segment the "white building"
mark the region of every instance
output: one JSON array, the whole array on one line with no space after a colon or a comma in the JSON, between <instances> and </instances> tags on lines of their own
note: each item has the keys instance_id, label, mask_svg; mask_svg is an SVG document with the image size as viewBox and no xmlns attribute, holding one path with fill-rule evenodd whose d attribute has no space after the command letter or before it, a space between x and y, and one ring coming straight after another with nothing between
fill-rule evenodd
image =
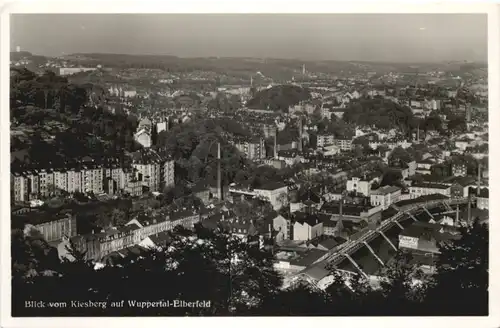
<instances>
[{"instance_id":1,"label":"white building","mask_svg":"<svg viewBox=\"0 0 500 328\"><path fill-rule=\"evenodd\" d=\"M355 192L358 194L368 197L370 196L371 188L372 184L377 181L378 181L379 177L377 176L367 176L362 178L358 177L354 177L347 181L347 188L346 188L348 192Z\"/></svg>"},{"instance_id":2,"label":"white building","mask_svg":"<svg viewBox=\"0 0 500 328\"><path fill-rule=\"evenodd\" d=\"M167 122L160 122L158 123L157 124L157 132L159 133L163 131L167 131Z\"/></svg>"},{"instance_id":3,"label":"white building","mask_svg":"<svg viewBox=\"0 0 500 328\"><path fill-rule=\"evenodd\" d=\"M318 134L317 137L317 147L323 147L331 145L334 145L335 141L335 136L332 134Z\"/></svg>"},{"instance_id":4,"label":"white building","mask_svg":"<svg viewBox=\"0 0 500 328\"><path fill-rule=\"evenodd\" d=\"M124 91L124 94L123 92L125 98L132 98L136 96L137 95L137 91L133 90L126 90L128 91Z\"/></svg>"},{"instance_id":5,"label":"white building","mask_svg":"<svg viewBox=\"0 0 500 328\"><path fill-rule=\"evenodd\" d=\"M255 194L265 198L269 201L275 210L279 210L284 206L288 206L288 188L286 185L279 183L273 183L254 190Z\"/></svg>"},{"instance_id":6,"label":"white building","mask_svg":"<svg viewBox=\"0 0 500 328\"><path fill-rule=\"evenodd\" d=\"M136 133L134 137L137 142L141 144L144 148L148 148L151 147L152 142L151 138L151 134L145 129L141 129Z\"/></svg>"},{"instance_id":7,"label":"white building","mask_svg":"<svg viewBox=\"0 0 500 328\"><path fill-rule=\"evenodd\" d=\"M442 184L428 183L418 183L409 187L411 198L417 198L421 196L431 195L436 194L440 194L449 197L451 196L451 187L447 185Z\"/></svg>"},{"instance_id":8,"label":"white building","mask_svg":"<svg viewBox=\"0 0 500 328\"><path fill-rule=\"evenodd\" d=\"M370 197L370 202L372 206L381 206L384 210L388 208L391 204L398 202L400 200L401 192L401 188L394 186L385 186L375 190L371 192Z\"/></svg>"},{"instance_id":9,"label":"white building","mask_svg":"<svg viewBox=\"0 0 500 328\"><path fill-rule=\"evenodd\" d=\"M320 236L323 234L323 223L317 217L309 216L303 220L298 220L294 223L293 230L294 228L293 240L301 240L305 241L307 240L311 240Z\"/></svg>"},{"instance_id":10,"label":"white building","mask_svg":"<svg viewBox=\"0 0 500 328\"><path fill-rule=\"evenodd\" d=\"M163 164L163 182L165 187L172 186L175 184L175 161L172 159L167 159Z\"/></svg>"}]
</instances>

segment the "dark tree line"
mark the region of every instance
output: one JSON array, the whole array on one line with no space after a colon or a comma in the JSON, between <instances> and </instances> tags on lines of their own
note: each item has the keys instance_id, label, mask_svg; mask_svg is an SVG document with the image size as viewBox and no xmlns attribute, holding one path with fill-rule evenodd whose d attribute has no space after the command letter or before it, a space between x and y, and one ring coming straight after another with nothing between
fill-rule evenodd
<instances>
[{"instance_id":1,"label":"dark tree line","mask_svg":"<svg viewBox=\"0 0 500 328\"><path fill-rule=\"evenodd\" d=\"M279 85L281 86L276 86L269 89L262 90L256 93L254 97L247 102L247 107L251 108L268 109L270 110L288 112L289 107L297 104L303 101L310 100L311 96L309 90L297 86L289 85Z\"/></svg>"},{"instance_id":2,"label":"dark tree line","mask_svg":"<svg viewBox=\"0 0 500 328\"><path fill-rule=\"evenodd\" d=\"M75 262L59 261L56 252L37 234L25 236L19 231L12 233L12 260L13 316L135 316L158 315L172 316L293 315L471 315L488 315L488 227L475 222L472 226L462 228L462 239L449 244L441 245L441 254L436 258L437 271L436 275L424 277L407 254L401 253L384 268L385 279L375 291L359 276L355 276L347 287L341 276L335 273L335 282L323 292L308 284L295 285L285 290L281 289L282 278L273 268L272 254L267 248L261 249L254 244L248 244L226 233L223 229L209 230L198 226L193 232L178 227L171 235L170 244L162 249L129 256L99 270L94 270L93 265L83 259L83 254L74 251ZM155 301L171 299L208 300L212 303L209 308L194 308L152 307L146 308L110 307L111 302L124 300ZM107 307L43 309L25 307L26 300L63 301L107 301ZM423 283L415 283L414 278L419 278Z\"/></svg>"}]
</instances>

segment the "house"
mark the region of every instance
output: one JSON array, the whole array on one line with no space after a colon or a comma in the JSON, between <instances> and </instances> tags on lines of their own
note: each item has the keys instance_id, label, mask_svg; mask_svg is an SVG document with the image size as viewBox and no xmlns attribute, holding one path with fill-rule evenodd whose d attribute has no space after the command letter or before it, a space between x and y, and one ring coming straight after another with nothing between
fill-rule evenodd
<instances>
[{"instance_id":1,"label":"house","mask_svg":"<svg viewBox=\"0 0 500 328\"><path fill-rule=\"evenodd\" d=\"M287 240L291 238L291 225L289 220L287 220L281 215L275 212L270 214L266 219L265 217L265 221L272 221L272 226L275 236L275 240L276 242L280 242L284 240Z\"/></svg>"},{"instance_id":2,"label":"house","mask_svg":"<svg viewBox=\"0 0 500 328\"><path fill-rule=\"evenodd\" d=\"M415 172L420 174L429 175L431 174L431 168L434 163L432 160L428 159L424 159L417 162L416 163L416 168Z\"/></svg>"},{"instance_id":3,"label":"house","mask_svg":"<svg viewBox=\"0 0 500 328\"><path fill-rule=\"evenodd\" d=\"M489 208L489 189L487 188L479 188L479 193L477 192L478 188L476 187L472 187L469 189L470 193L476 196L477 206L478 209L484 210L488 210Z\"/></svg>"},{"instance_id":4,"label":"house","mask_svg":"<svg viewBox=\"0 0 500 328\"><path fill-rule=\"evenodd\" d=\"M278 160L283 161L289 166L299 163L303 160L303 156L300 156L299 152L295 150L279 150L277 156L278 154Z\"/></svg>"},{"instance_id":5,"label":"house","mask_svg":"<svg viewBox=\"0 0 500 328\"><path fill-rule=\"evenodd\" d=\"M281 183L270 183L258 188L254 189L255 194L264 198L268 200L272 205L274 210L279 210L284 206L288 206L288 188L285 184Z\"/></svg>"},{"instance_id":6,"label":"house","mask_svg":"<svg viewBox=\"0 0 500 328\"><path fill-rule=\"evenodd\" d=\"M347 109L340 107L336 107L338 108L332 108L330 111L330 115L329 120L333 114L334 115L339 119L342 119L346 110Z\"/></svg>"},{"instance_id":7,"label":"house","mask_svg":"<svg viewBox=\"0 0 500 328\"><path fill-rule=\"evenodd\" d=\"M449 185L434 183L417 183L409 187L411 198L417 198L421 196L431 195L435 194L439 194L443 195L447 197L451 197L451 188Z\"/></svg>"},{"instance_id":8,"label":"house","mask_svg":"<svg viewBox=\"0 0 500 328\"><path fill-rule=\"evenodd\" d=\"M320 220L317 215L311 214L313 213L296 212L294 216L295 221L293 227L293 240L311 240L320 236L323 234L323 221Z\"/></svg>"},{"instance_id":9,"label":"house","mask_svg":"<svg viewBox=\"0 0 500 328\"><path fill-rule=\"evenodd\" d=\"M317 263L307 268L303 271L300 274L297 278L302 282L307 283L312 283L316 287L324 291L329 286L335 281L335 276L331 274L331 272L327 269L323 263Z\"/></svg>"},{"instance_id":10,"label":"house","mask_svg":"<svg viewBox=\"0 0 500 328\"><path fill-rule=\"evenodd\" d=\"M401 192L401 188L394 186L385 186L372 191L371 190L370 198L370 202L372 206L382 206L382 209L386 209L392 204L400 200Z\"/></svg>"},{"instance_id":11,"label":"house","mask_svg":"<svg viewBox=\"0 0 500 328\"><path fill-rule=\"evenodd\" d=\"M151 147L152 143L152 140L150 132L144 129L140 129L134 136L134 139L145 148L147 148Z\"/></svg>"},{"instance_id":12,"label":"house","mask_svg":"<svg viewBox=\"0 0 500 328\"><path fill-rule=\"evenodd\" d=\"M349 221L358 222L366 220L375 220L379 217L382 210L382 206L372 206L368 204L358 204L346 203L334 202L324 203L319 212L327 216L329 220L337 220L341 218L345 221Z\"/></svg>"},{"instance_id":13,"label":"house","mask_svg":"<svg viewBox=\"0 0 500 328\"><path fill-rule=\"evenodd\" d=\"M322 148L328 146L334 145L335 141L335 136L334 134L324 133L322 134L318 134L317 137L317 147Z\"/></svg>"},{"instance_id":14,"label":"house","mask_svg":"<svg viewBox=\"0 0 500 328\"><path fill-rule=\"evenodd\" d=\"M346 190L349 192L354 192L361 195L368 197L370 196L371 188L372 184L379 181L380 178L378 173L373 173L371 174L366 174L360 177L353 177L347 181L347 185Z\"/></svg>"},{"instance_id":15,"label":"house","mask_svg":"<svg viewBox=\"0 0 500 328\"><path fill-rule=\"evenodd\" d=\"M342 151L351 151L353 147L352 140L352 138L346 137L341 137L334 140L334 145L338 146Z\"/></svg>"},{"instance_id":16,"label":"house","mask_svg":"<svg viewBox=\"0 0 500 328\"><path fill-rule=\"evenodd\" d=\"M210 189L200 184L197 185L192 188L192 190L193 194L202 201L205 205L209 203L210 197Z\"/></svg>"},{"instance_id":17,"label":"house","mask_svg":"<svg viewBox=\"0 0 500 328\"><path fill-rule=\"evenodd\" d=\"M456 177L460 177L459 176L463 177L467 176L467 165L463 163L456 163L452 164L452 175Z\"/></svg>"},{"instance_id":18,"label":"house","mask_svg":"<svg viewBox=\"0 0 500 328\"><path fill-rule=\"evenodd\" d=\"M465 151L469 146L471 140L466 137L459 139L455 141L455 147L462 151Z\"/></svg>"},{"instance_id":19,"label":"house","mask_svg":"<svg viewBox=\"0 0 500 328\"><path fill-rule=\"evenodd\" d=\"M460 238L459 230L456 227L448 225L443 225L418 221L407 227L399 233L399 249L407 249L426 253L439 254L439 243L448 240L455 240Z\"/></svg>"},{"instance_id":20,"label":"house","mask_svg":"<svg viewBox=\"0 0 500 328\"><path fill-rule=\"evenodd\" d=\"M168 245L170 243L171 239L168 232L164 231L165 232L160 232L149 236L140 243L139 245L147 248L156 249L162 249Z\"/></svg>"},{"instance_id":21,"label":"house","mask_svg":"<svg viewBox=\"0 0 500 328\"><path fill-rule=\"evenodd\" d=\"M329 251L340 245L344 240L341 238L337 238L329 237L324 235L318 240L312 242L317 245L316 246L317 249L325 251Z\"/></svg>"},{"instance_id":22,"label":"house","mask_svg":"<svg viewBox=\"0 0 500 328\"><path fill-rule=\"evenodd\" d=\"M60 241L65 237L70 238L77 235L77 226L76 217L70 214L53 216L51 215L45 215L41 213L37 213L36 215L28 213L19 217L19 219L24 223L24 231L28 232L34 229L41 233L46 241L50 243Z\"/></svg>"},{"instance_id":23,"label":"house","mask_svg":"<svg viewBox=\"0 0 500 328\"><path fill-rule=\"evenodd\" d=\"M328 252L317 249L297 248L292 251L282 251L278 252L275 256L276 260L274 267L278 272L283 273L297 273L303 270L316 263L318 263L324 259L328 256Z\"/></svg>"}]
</instances>

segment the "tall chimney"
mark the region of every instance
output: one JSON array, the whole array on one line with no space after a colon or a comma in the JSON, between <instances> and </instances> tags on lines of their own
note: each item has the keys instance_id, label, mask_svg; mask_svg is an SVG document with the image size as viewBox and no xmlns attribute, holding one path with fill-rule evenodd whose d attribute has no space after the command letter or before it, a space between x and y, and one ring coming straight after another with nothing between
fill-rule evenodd
<instances>
[{"instance_id":1,"label":"tall chimney","mask_svg":"<svg viewBox=\"0 0 500 328\"><path fill-rule=\"evenodd\" d=\"M302 127L302 120L303 119L299 118L299 134L298 151L301 152L302 152L302 132L303 134Z\"/></svg>"},{"instance_id":2,"label":"tall chimney","mask_svg":"<svg viewBox=\"0 0 500 328\"><path fill-rule=\"evenodd\" d=\"M222 200L222 190L221 171L221 154L220 143L218 143L217 158L217 196L219 200Z\"/></svg>"}]
</instances>

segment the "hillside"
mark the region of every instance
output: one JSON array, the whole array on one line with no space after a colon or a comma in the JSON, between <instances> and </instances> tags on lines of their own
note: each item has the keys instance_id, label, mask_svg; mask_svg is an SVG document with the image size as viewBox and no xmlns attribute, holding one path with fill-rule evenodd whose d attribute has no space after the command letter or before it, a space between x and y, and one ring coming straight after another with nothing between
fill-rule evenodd
<instances>
[{"instance_id":1,"label":"hillside","mask_svg":"<svg viewBox=\"0 0 500 328\"><path fill-rule=\"evenodd\" d=\"M269 109L271 110L288 112L288 108L299 103L299 102L312 99L309 90L308 90L298 86L290 85L279 85L257 92L253 98L248 101L246 105L248 108L263 109Z\"/></svg>"},{"instance_id":2,"label":"hillside","mask_svg":"<svg viewBox=\"0 0 500 328\"><path fill-rule=\"evenodd\" d=\"M66 163L79 162L83 157L88 156L97 159L113 158L124 159L127 151L133 151L139 147L132 137L138 123L134 117L123 115L115 115L105 110L101 106L105 102L103 89L97 85L87 84L81 85L69 83L65 78L57 76L49 72L40 77L25 69L11 69L11 105L10 109L11 125L11 162L15 168L39 168L60 166L64 167Z\"/></svg>"},{"instance_id":3,"label":"hillside","mask_svg":"<svg viewBox=\"0 0 500 328\"><path fill-rule=\"evenodd\" d=\"M407 131L416 126L415 123L415 119L410 108L395 103L389 100L381 99L361 99L353 103L347 108L343 117L344 121L350 123L354 123L358 125L364 125L375 126L382 129L389 129L398 126Z\"/></svg>"}]
</instances>

